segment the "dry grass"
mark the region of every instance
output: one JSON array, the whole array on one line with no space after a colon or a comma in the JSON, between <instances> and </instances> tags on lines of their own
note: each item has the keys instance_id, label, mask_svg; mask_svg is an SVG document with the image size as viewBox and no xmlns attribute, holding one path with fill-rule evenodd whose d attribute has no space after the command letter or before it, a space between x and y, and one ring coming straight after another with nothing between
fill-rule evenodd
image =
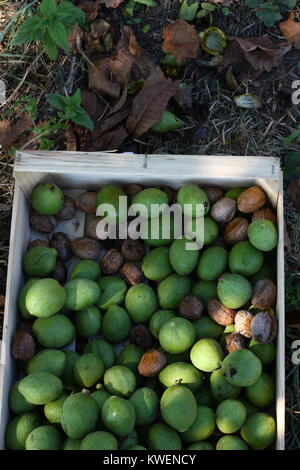
<instances>
[{"instance_id":1,"label":"dry grass","mask_svg":"<svg viewBox=\"0 0 300 470\"><path fill-rule=\"evenodd\" d=\"M264 74L258 78L245 80L241 83L240 92L256 93L265 104L260 112L240 110L233 104L232 97L224 82L213 69L204 66L201 59L187 66L178 78L184 80L191 88L194 101L194 112L188 115L173 105L173 110L184 122L184 128L166 135L148 134L139 142L128 142L120 150L129 150L139 153L267 155L284 158L287 152L284 139L300 120L300 109L291 104L291 83L299 77L298 54L293 50L285 56L281 65L269 74ZM6 80L9 103L0 109L1 117L18 117L24 108L20 98L28 96L35 98L38 105L38 120L47 120L52 116L46 103L46 94L50 92L71 93L77 88L87 88L87 75L83 60L80 55L66 57L61 55L56 62L50 62L37 45L12 50L8 44L27 12L37 4L36 0L17 2L0 0L0 80ZM178 17L180 0L161 0L161 7L146 9L140 16L143 22L132 27L141 46L145 49L158 61L162 59L162 30L171 21ZM4 294L9 240L9 226L13 193L12 158L0 150L0 294ZM298 330L288 330L286 363L287 369L287 413L288 421L286 442L289 449L300 448L300 424L299 367L291 364L291 342L300 335ZM218 13L214 24L222 28L227 35L247 37L260 36L266 33L276 40L280 39L277 29L265 29L251 10L245 8L241 1L234 4L228 17ZM297 301L294 294L300 279L300 218L292 203L286 199L286 222L291 242L291 249L286 258L287 284L287 308ZM117 32L120 25L121 17L118 10L113 13L112 24ZM64 149L64 137L55 139L55 149ZM148 23L152 29L146 34L142 33L142 27ZM300 150L299 143L287 150Z\"/></svg>"}]
</instances>

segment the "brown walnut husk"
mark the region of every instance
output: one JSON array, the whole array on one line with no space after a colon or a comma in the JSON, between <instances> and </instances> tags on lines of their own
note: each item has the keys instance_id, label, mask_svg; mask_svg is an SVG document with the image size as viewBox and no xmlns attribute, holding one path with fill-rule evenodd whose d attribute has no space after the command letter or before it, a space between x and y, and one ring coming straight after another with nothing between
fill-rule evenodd
<instances>
[{"instance_id":1,"label":"brown walnut husk","mask_svg":"<svg viewBox=\"0 0 300 470\"><path fill-rule=\"evenodd\" d=\"M252 222L258 219L265 219L271 221L275 226L277 222L277 217L273 210L269 208L263 208L253 213L252 218Z\"/></svg>"},{"instance_id":2,"label":"brown walnut husk","mask_svg":"<svg viewBox=\"0 0 300 470\"><path fill-rule=\"evenodd\" d=\"M221 223L226 223L230 221L234 216L236 212L236 201L230 198L223 197L216 202L215 202L211 208L210 215L216 222Z\"/></svg>"},{"instance_id":3,"label":"brown walnut husk","mask_svg":"<svg viewBox=\"0 0 300 470\"><path fill-rule=\"evenodd\" d=\"M136 240L128 239L123 242L121 249L121 253L126 260L129 261L141 261L143 258L145 254L145 247L141 240Z\"/></svg>"},{"instance_id":4,"label":"brown walnut husk","mask_svg":"<svg viewBox=\"0 0 300 470\"><path fill-rule=\"evenodd\" d=\"M26 331L17 331L14 335L12 339L12 354L15 359L20 360L27 361L34 357L36 344L31 334Z\"/></svg>"},{"instance_id":5,"label":"brown walnut husk","mask_svg":"<svg viewBox=\"0 0 300 470\"><path fill-rule=\"evenodd\" d=\"M120 272L125 281L129 283L130 285L134 285L140 283L144 278L143 272L142 271L140 267L131 262L125 262L122 267L121 266Z\"/></svg>"},{"instance_id":6,"label":"brown walnut husk","mask_svg":"<svg viewBox=\"0 0 300 470\"><path fill-rule=\"evenodd\" d=\"M135 326L134 326L131 331L129 336L130 342L144 349L148 349L151 348L154 342L154 339L151 333L149 328L145 325L143 324L139 324Z\"/></svg>"},{"instance_id":7,"label":"brown walnut husk","mask_svg":"<svg viewBox=\"0 0 300 470\"><path fill-rule=\"evenodd\" d=\"M98 193L94 192L89 191L91 192L86 192L79 195L75 200L76 207L80 210L89 213L95 213L96 211L96 198L97 194Z\"/></svg>"},{"instance_id":8,"label":"brown walnut husk","mask_svg":"<svg viewBox=\"0 0 300 470\"><path fill-rule=\"evenodd\" d=\"M99 242L91 238L83 237L81 237L76 239L71 242L72 252L73 250L74 255L81 259L89 259L94 260L98 258L100 256L101 246Z\"/></svg>"},{"instance_id":9,"label":"brown walnut husk","mask_svg":"<svg viewBox=\"0 0 300 470\"><path fill-rule=\"evenodd\" d=\"M29 223L32 228L37 231L43 233L49 233L53 231L58 222L55 216L51 215L50 216L39 214L35 211L31 211L29 218Z\"/></svg>"},{"instance_id":10,"label":"brown walnut husk","mask_svg":"<svg viewBox=\"0 0 300 470\"><path fill-rule=\"evenodd\" d=\"M225 340L226 342L226 348L229 353L233 352L237 350L246 348L246 344L244 339L242 335L239 333L232 333L227 335Z\"/></svg>"},{"instance_id":11,"label":"brown walnut husk","mask_svg":"<svg viewBox=\"0 0 300 470\"><path fill-rule=\"evenodd\" d=\"M45 240L37 239L35 239L29 243L27 247L27 251L28 251L32 248L36 247L37 246L49 246L49 242Z\"/></svg>"},{"instance_id":12,"label":"brown walnut husk","mask_svg":"<svg viewBox=\"0 0 300 470\"><path fill-rule=\"evenodd\" d=\"M179 314L180 316L189 320L194 320L201 317L203 310L203 305L202 301L195 296L190 295L186 297L180 302L179 307Z\"/></svg>"},{"instance_id":13,"label":"brown walnut husk","mask_svg":"<svg viewBox=\"0 0 300 470\"><path fill-rule=\"evenodd\" d=\"M51 237L49 242L50 246L51 247L56 249L58 253L58 256L63 260L68 260L71 256L71 241L67 235L65 233L61 232L55 232Z\"/></svg>"},{"instance_id":14,"label":"brown walnut husk","mask_svg":"<svg viewBox=\"0 0 300 470\"><path fill-rule=\"evenodd\" d=\"M239 333L243 336L247 338L251 338L252 335L251 330L251 323L253 319L253 317L252 313L246 310L241 310L236 313L235 320L235 331Z\"/></svg>"},{"instance_id":15,"label":"brown walnut husk","mask_svg":"<svg viewBox=\"0 0 300 470\"><path fill-rule=\"evenodd\" d=\"M223 192L220 188L212 186L208 186L206 187L202 187L203 190L207 196L210 203L213 204L217 201L222 198L223 194Z\"/></svg>"},{"instance_id":16,"label":"brown walnut husk","mask_svg":"<svg viewBox=\"0 0 300 470\"><path fill-rule=\"evenodd\" d=\"M138 370L139 374L145 377L153 377L158 375L161 370L165 367L167 361L165 356L162 351L153 349L144 353L142 357L138 366Z\"/></svg>"},{"instance_id":17,"label":"brown walnut husk","mask_svg":"<svg viewBox=\"0 0 300 470\"><path fill-rule=\"evenodd\" d=\"M277 292L276 285L269 279L261 279L255 283L251 300L253 306L262 310L265 310L272 306L276 302Z\"/></svg>"},{"instance_id":18,"label":"brown walnut husk","mask_svg":"<svg viewBox=\"0 0 300 470\"><path fill-rule=\"evenodd\" d=\"M74 201L70 196L64 195L64 203L62 207L59 212L54 215L60 220L69 220L73 218L75 216L76 210Z\"/></svg>"},{"instance_id":19,"label":"brown walnut husk","mask_svg":"<svg viewBox=\"0 0 300 470\"><path fill-rule=\"evenodd\" d=\"M120 269L123 263L123 257L120 252L116 249L114 248L110 248L112 249L107 250L101 259L101 263L102 269L104 275L112 275L117 273Z\"/></svg>"},{"instance_id":20,"label":"brown walnut husk","mask_svg":"<svg viewBox=\"0 0 300 470\"><path fill-rule=\"evenodd\" d=\"M213 320L217 323L222 326L226 326L232 324L234 321L235 316L236 312L235 310L228 308L216 299L211 299L208 303L207 310L208 314L212 320Z\"/></svg>"},{"instance_id":21,"label":"brown walnut husk","mask_svg":"<svg viewBox=\"0 0 300 470\"><path fill-rule=\"evenodd\" d=\"M266 312L260 312L255 315L251 323L251 330L253 338L260 343L264 344L268 344L274 340L277 334L277 320L275 316Z\"/></svg>"},{"instance_id":22,"label":"brown walnut husk","mask_svg":"<svg viewBox=\"0 0 300 470\"><path fill-rule=\"evenodd\" d=\"M100 240L99 239L97 235L97 226L101 219L100 217L96 217L89 220L86 225L86 235L96 240Z\"/></svg>"},{"instance_id":23,"label":"brown walnut husk","mask_svg":"<svg viewBox=\"0 0 300 470\"><path fill-rule=\"evenodd\" d=\"M224 234L224 239L227 244L232 245L233 245L239 242L247 239L247 231L249 224L247 220L241 217L236 217L226 224Z\"/></svg>"},{"instance_id":24,"label":"brown walnut husk","mask_svg":"<svg viewBox=\"0 0 300 470\"><path fill-rule=\"evenodd\" d=\"M67 271L66 267L62 261L58 258L54 269L52 273L51 272L51 277L56 280L61 284L64 284L66 281L67 275Z\"/></svg>"},{"instance_id":25,"label":"brown walnut husk","mask_svg":"<svg viewBox=\"0 0 300 470\"><path fill-rule=\"evenodd\" d=\"M252 213L258 210L266 204L267 198L265 192L258 186L252 186L241 193L237 200L238 210L244 213Z\"/></svg>"}]
</instances>

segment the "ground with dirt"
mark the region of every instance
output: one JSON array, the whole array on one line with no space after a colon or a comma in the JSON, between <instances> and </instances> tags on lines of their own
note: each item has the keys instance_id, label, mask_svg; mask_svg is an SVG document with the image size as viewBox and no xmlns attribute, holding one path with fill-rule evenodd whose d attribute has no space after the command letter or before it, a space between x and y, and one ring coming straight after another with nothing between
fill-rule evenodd
<instances>
[{"instance_id":1,"label":"ground with dirt","mask_svg":"<svg viewBox=\"0 0 300 470\"><path fill-rule=\"evenodd\" d=\"M0 80L4 80L7 88L7 101L0 109L0 144L4 145L0 153L0 296L5 294L5 284L13 187L12 171L14 148L102 150L114 149L138 153L262 155L280 157L284 168L286 189L295 176L300 174L300 138L288 146L285 140L299 124L300 108L291 101L292 83L300 77L300 50L293 47L279 55L279 44L286 41L277 24L273 27L267 27L257 18L256 11L247 7L244 1L224 2L230 4L225 11L221 0L211 15L193 23L198 33L213 25L221 29L233 44L235 37L244 39L267 37L273 44L265 53L274 59L271 69L266 72L266 56L257 58L263 62L263 70L250 68L244 73L241 62L234 56L231 81L227 78L222 67L211 67L212 57L199 48L195 59L188 59L183 67L169 66L164 63L163 42L164 29L179 17L180 0L161 0L158 6L149 8L140 4L134 17L124 16L125 3L116 8L105 8L103 2L84 0L73 2L82 7L89 19L87 27L78 32L71 42L71 54L65 55L61 50L56 60L50 60L35 41L20 47L10 47L10 42L25 19L36 11L39 1L12 2L0 0ZM168 102L168 108L181 122L181 127L173 132L158 134L149 129L141 135L128 132L119 116L122 111L127 118L126 106L131 106L134 94L127 94L123 103L99 90L91 94L89 87L89 72L90 62L100 57L111 57L121 44L122 36L121 31L124 26L132 29L130 40L135 36L137 43L134 47L135 60L141 54L147 53L147 68L160 64L166 74L185 85L185 93L176 99L172 97ZM300 316L300 252L299 243L300 239L299 192L290 191L285 200L285 218L287 230L286 251L286 303L289 325L286 338L287 392L287 447L291 449L300 448L300 380L299 367L291 362L292 342L299 338ZM62 123L57 117L57 111L47 103L48 93L58 93L65 96L73 95L77 88L86 91L82 106L94 120L95 134L93 140L82 126ZM259 109L241 109L233 102L233 97L247 93L256 95L263 104ZM149 77L137 75L134 80L127 78L121 85L123 92L129 83L139 93L139 81ZM91 36L90 25L97 20L98 32ZM110 112L115 119L111 125L108 120ZM107 28L105 35L99 32L101 27ZM6 135L6 142L1 142L2 135ZM296 7L295 14L299 20L299 11ZM119 142L120 129L124 138ZM0 298L0 315L3 306ZM289 17L286 11L282 19ZM107 80L111 80L111 69ZM145 68L145 55L142 59Z\"/></svg>"}]
</instances>

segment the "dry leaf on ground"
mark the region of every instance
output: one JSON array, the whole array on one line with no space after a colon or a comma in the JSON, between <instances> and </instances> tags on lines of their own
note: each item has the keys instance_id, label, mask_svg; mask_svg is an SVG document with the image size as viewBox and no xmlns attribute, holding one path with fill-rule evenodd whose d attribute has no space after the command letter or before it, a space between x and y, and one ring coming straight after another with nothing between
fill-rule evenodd
<instances>
[{"instance_id":1,"label":"dry leaf on ground","mask_svg":"<svg viewBox=\"0 0 300 470\"><path fill-rule=\"evenodd\" d=\"M279 23L279 27L282 33L289 42L293 44L295 48L300 49L300 22L295 21L296 17L295 13L292 12L287 20L283 21L284 22Z\"/></svg>"},{"instance_id":2,"label":"dry leaf on ground","mask_svg":"<svg viewBox=\"0 0 300 470\"><path fill-rule=\"evenodd\" d=\"M80 0L78 4L77 5L78 8L85 12L86 16L87 21L91 21L95 20L98 15L99 11L102 1L100 0Z\"/></svg>"},{"instance_id":3,"label":"dry leaf on ground","mask_svg":"<svg viewBox=\"0 0 300 470\"><path fill-rule=\"evenodd\" d=\"M128 133L125 128L123 123L118 126L110 131L106 132L91 142L88 148L88 151L109 150L115 150L119 148L127 137L128 137Z\"/></svg>"},{"instance_id":4,"label":"dry leaf on ground","mask_svg":"<svg viewBox=\"0 0 300 470\"><path fill-rule=\"evenodd\" d=\"M197 32L194 27L183 20L179 19L172 23L164 30L163 35L164 39L163 50L170 53L174 55L178 63L182 63L187 59L193 59L197 58L197 55L200 44L200 38Z\"/></svg>"},{"instance_id":5,"label":"dry leaf on ground","mask_svg":"<svg viewBox=\"0 0 300 470\"><path fill-rule=\"evenodd\" d=\"M69 122L68 121L67 127L65 133L65 140L66 150L69 151L77 151L77 147L76 136L73 123Z\"/></svg>"},{"instance_id":6,"label":"dry leaf on ground","mask_svg":"<svg viewBox=\"0 0 300 470\"><path fill-rule=\"evenodd\" d=\"M263 72L269 72L280 64L283 56L291 49L291 45L285 42L276 43L266 36L261 37L245 39L234 37L229 38L229 42L224 54L222 62L219 68L219 72L224 72L229 65L238 64L242 72L250 71Z\"/></svg>"},{"instance_id":7,"label":"dry leaf on ground","mask_svg":"<svg viewBox=\"0 0 300 470\"><path fill-rule=\"evenodd\" d=\"M94 67L90 64L88 64L89 82L89 88L98 92L106 94L113 97L118 98L120 94L120 85L112 81L111 72L111 59L108 57L102 57L93 61Z\"/></svg>"},{"instance_id":8,"label":"dry leaf on ground","mask_svg":"<svg viewBox=\"0 0 300 470\"><path fill-rule=\"evenodd\" d=\"M125 128L123 123L127 118L130 112L130 103L121 109L117 112L111 115L102 121L96 123L96 127L89 137L88 142L85 143L85 147L80 149L89 151L102 150L109 150L114 149L119 147L128 135L127 131L124 132ZM110 142L112 146L109 148L105 146ZM117 136L113 137L114 132ZM115 145L118 141L119 145Z\"/></svg>"},{"instance_id":9,"label":"dry leaf on ground","mask_svg":"<svg viewBox=\"0 0 300 470\"><path fill-rule=\"evenodd\" d=\"M32 127L34 123L29 114L26 111L15 123L11 123L11 121L7 120L0 121L0 143L4 148L8 148L12 146L20 137Z\"/></svg>"},{"instance_id":10,"label":"dry leaf on ground","mask_svg":"<svg viewBox=\"0 0 300 470\"><path fill-rule=\"evenodd\" d=\"M298 210L300 210L300 177L299 177L294 180L290 182L287 190L287 194L290 200L294 203Z\"/></svg>"},{"instance_id":11,"label":"dry leaf on ground","mask_svg":"<svg viewBox=\"0 0 300 470\"><path fill-rule=\"evenodd\" d=\"M131 112L126 122L126 127L129 133L137 138L145 133L155 124L160 120L165 109L171 97L175 95L179 85L179 81L173 81L169 78L166 78L160 68L158 67L145 82L143 87L133 99Z\"/></svg>"}]
</instances>

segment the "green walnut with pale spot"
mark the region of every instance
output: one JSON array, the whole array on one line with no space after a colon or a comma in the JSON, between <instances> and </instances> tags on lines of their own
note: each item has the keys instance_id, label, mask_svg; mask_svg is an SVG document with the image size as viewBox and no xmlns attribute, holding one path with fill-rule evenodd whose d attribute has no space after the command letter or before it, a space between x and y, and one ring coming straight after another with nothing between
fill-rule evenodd
<instances>
[{"instance_id":1,"label":"green walnut with pale spot","mask_svg":"<svg viewBox=\"0 0 300 470\"><path fill-rule=\"evenodd\" d=\"M25 303L27 311L34 317L49 317L59 312L65 304L67 296L65 288L59 284L59 282L51 278L47 278L38 280L32 284L27 293Z\"/></svg>"},{"instance_id":2,"label":"green walnut with pale spot","mask_svg":"<svg viewBox=\"0 0 300 470\"><path fill-rule=\"evenodd\" d=\"M31 204L34 210L40 214L47 215L53 215L60 211L64 203L64 195L60 188L56 184L41 183L36 186L32 192L31 197Z\"/></svg>"},{"instance_id":3,"label":"green walnut with pale spot","mask_svg":"<svg viewBox=\"0 0 300 470\"><path fill-rule=\"evenodd\" d=\"M261 375L262 371L262 365L260 361L252 352L247 349L242 349L231 352L224 360L221 369L224 376L229 383L236 386L241 387L247 387L251 385L255 384Z\"/></svg>"},{"instance_id":4,"label":"green walnut with pale spot","mask_svg":"<svg viewBox=\"0 0 300 470\"><path fill-rule=\"evenodd\" d=\"M138 284L129 288L125 298L125 305L129 315L135 323L143 323L148 321L157 308L157 301L156 296L154 290L150 286L143 284Z\"/></svg>"},{"instance_id":5,"label":"green walnut with pale spot","mask_svg":"<svg viewBox=\"0 0 300 470\"><path fill-rule=\"evenodd\" d=\"M262 219L257 219L250 224L247 231L250 243L256 248L264 252L273 250L277 246L278 240L277 228L270 220Z\"/></svg>"},{"instance_id":6,"label":"green walnut with pale spot","mask_svg":"<svg viewBox=\"0 0 300 470\"><path fill-rule=\"evenodd\" d=\"M44 405L48 403L57 399L62 393L63 387L61 380L57 377L51 374L44 372L37 372L28 375L21 380L18 386L19 391L29 403L36 405Z\"/></svg>"},{"instance_id":7,"label":"green walnut with pale spot","mask_svg":"<svg viewBox=\"0 0 300 470\"><path fill-rule=\"evenodd\" d=\"M82 355L78 358L74 364L73 368L74 376L75 380L80 387L90 388L91 387L98 382L100 382L105 370L104 364L101 358L92 353L87 353Z\"/></svg>"},{"instance_id":8,"label":"green walnut with pale spot","mask_svg":"<svg viewBox=\"0 0 300 470\"><path fill-rule=\"evenodd\" d=\"M119 277L115 276L106 276L97 281L100 290L100 294L97 303L96 301L96 306L103 310L107 310L111 305L116 304L120 305L124 300L127 289L125 281Z\"/></svg>"},{"instance_id":9,"label":"green walnut with pale spot","mask_svg":"<svg viewBox=\"0 0 300 470\"><path fill-rule=\"evenodd\" d=\"M218 298L222 304L229 308L236 309L241 307L247 303L251 297L252 293L252 287L249 281L244 277L239 274L226 274L218 281L217 288Z\"/></svg>"},{"instance_id":10,"label":"green walnut with pale spot","mask_svg":"<svg viewBox=\"0 0 300 470\"><path fill-rule=\"evenodd\" d=\"M66 293L67 295L65 304L66 308L77 311L87 309L96 303L99 298L100 290L98 284L88 279L74 279L69 281L65 285Z\"/></svg>"}]
</instances>

